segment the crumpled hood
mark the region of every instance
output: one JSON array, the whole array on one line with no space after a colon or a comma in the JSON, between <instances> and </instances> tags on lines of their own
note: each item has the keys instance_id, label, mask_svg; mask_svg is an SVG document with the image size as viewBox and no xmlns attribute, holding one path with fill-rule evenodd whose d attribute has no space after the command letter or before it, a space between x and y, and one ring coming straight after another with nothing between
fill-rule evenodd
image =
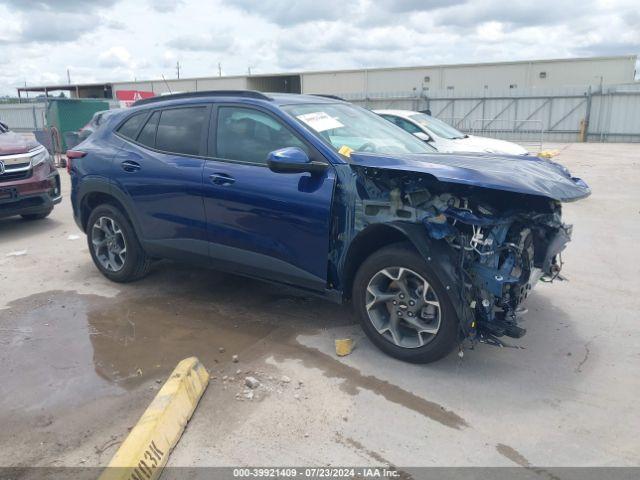
<instances>
[{"instance_id":1,"label":"crumpled hood","mask_svg":"<svg viewBox=\"0 0 640 480\"><path fill-rule=\"evenodd\" d=\"M0 155L12 155L26 153L38 147L39 143L34 140L25 137L10 131L5 133L0 133Z\"/></svg>"},{"instance_id":2,"label":"crumpled hood","mask_svg":"<svg viewBox=\"0 0 640 480\"><path fill-rule=\"evenodd\" d=\"M442 182L455 183L511 192L542 196L564 202L577 200L590 195L591 191L587 184L579 178L572 177L567 169L561 165L535 156L518 156L486 154L377 154L352 152L351 156L352 164L367 167L430 174Z\"/></svg>"}]
</instances>

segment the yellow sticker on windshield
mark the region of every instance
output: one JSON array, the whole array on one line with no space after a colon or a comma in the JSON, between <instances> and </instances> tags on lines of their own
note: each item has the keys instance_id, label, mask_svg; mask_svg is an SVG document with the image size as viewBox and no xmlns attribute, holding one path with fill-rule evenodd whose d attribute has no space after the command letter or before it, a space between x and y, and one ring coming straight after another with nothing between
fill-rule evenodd
<instances>
[{"instance_id":1,"label":"yellow sticker on windshield","mask_svg":"<svg viewBox=\"0 0 640 480\"><path fill-rule=\"evenodd\" d=\"M346 145L344 145L337 151L341 154L347 157L350 157L351 154L354 150Z\"/></svg>"}]
</instances>

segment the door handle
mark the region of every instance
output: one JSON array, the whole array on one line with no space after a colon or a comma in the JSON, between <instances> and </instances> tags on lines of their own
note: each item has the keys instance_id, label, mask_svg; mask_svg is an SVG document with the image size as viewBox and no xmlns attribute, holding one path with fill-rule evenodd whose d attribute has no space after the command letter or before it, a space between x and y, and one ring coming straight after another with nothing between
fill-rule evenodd
<instances>
[{"instance_id":1,"label":"door handle","mask_svg":"<svg viewBox=\"0 0 640 480\"><path fill-rule=\"evenodd\" d=\"M235 183L235 178L234 178L229 175L222 173L214 173L209 176L211 182L217 185L227 186L232 184Z\"/></svg>"},{"instance_id":2,"label":"door handle","mask_svg":"<svg viewBox=\"0 0 640 480\"><path fill-rule=\"evenodd\" d=\"M140 170L141 168L140 164L136 162L128 160L121 162L121 168L127 172L135 172Z\"/></svg>"}]
</instances>

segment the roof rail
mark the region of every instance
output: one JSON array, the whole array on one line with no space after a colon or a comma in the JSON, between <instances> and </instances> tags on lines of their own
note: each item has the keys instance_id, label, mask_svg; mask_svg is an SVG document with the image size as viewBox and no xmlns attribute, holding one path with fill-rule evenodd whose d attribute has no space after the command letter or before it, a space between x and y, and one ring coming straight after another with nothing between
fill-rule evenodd
<instances>
[{"instance_id":1,"label":"roof rail","mask_svg":"<svg viewBox=\"0 0 640 480\"><path fill-rule=\"evenodd\" d=\"M136 101L132 106L137 106L169 100L195 98L217 96L238 96L248 98L254 98L264 100L272 100L272 98L260 92L251 90L213 90L209 91L203 91L179 93L152 97Z\"/></svg>"},{"instance_id":2,"label":"roof rail","mask_svg":"<svg viewBox=\"0 0 640 480\"><path fill-rule=\"evenodd\" d=\"M340 97L335 95L325 94L310 94L313 96L323 97L325 98L338 100L342 101L346 101L346 100Z\"/></svg>"}]
</instances>

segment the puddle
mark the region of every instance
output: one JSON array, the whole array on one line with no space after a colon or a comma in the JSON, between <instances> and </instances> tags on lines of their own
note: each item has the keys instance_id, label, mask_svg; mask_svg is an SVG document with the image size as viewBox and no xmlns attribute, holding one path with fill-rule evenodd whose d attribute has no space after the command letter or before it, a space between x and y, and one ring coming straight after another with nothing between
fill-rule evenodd
<instances>
[{"instance_id":1,"label":"puddle","mask_svg":"<svg viewBox=\"0 0 640 480\"><path fill-rule=\"evenodd\" d=\"M248 356L252 345L284 325L295 325L297 330L308 331L322 319L327 323L349 321L344 309L321 300L289 295L281 288L232 276L178 268L150 277L148 281L125 286L122 293L113 298L58 291L45 292L13 302L0 313L0 412L10 415L58 407L68 408L110 394L123 393L153 379L164 379L181 359L196 355L208 369L214 371L231 362L232 355Z\"/></svg>"},{"instance_id":2,"label":"puddle","mask_svg":"<svg viewBox=\"0 0 640 480\"><path fill-rule=\"evenodd\" d=\"M88 312L87 321L90 327L90 340L94 354L93 363L97 374L102 378L128 388L135 387L143 379L168 373L180 360L190 356L197 356L208 369L214 369L216 364L229 362L233 354L238 354L261 338L268 335L276 326L258 321L229 317L213 305L188 302L181 303L160 298L136 298L118 302L114 305L93 305ZM222 347L224 352L218 351Z\"/></svg>"}]
</instances>

